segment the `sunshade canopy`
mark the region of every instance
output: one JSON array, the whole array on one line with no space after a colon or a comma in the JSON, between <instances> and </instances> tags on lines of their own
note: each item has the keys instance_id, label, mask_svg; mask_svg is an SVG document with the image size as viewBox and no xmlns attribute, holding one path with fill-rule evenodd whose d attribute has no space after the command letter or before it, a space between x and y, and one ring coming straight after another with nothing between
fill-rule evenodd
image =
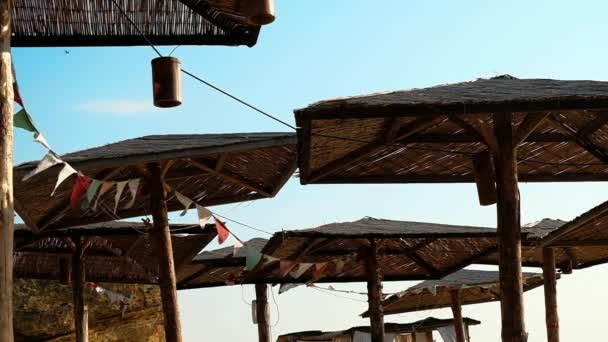
<instances>
[{"instance_id":1,"label":"sunshade canopy","mask_svg":"<svg viewBox=\"0 0 608 342\"><path fill-rule=\"evenodd\" d=\"M22 177L35 168L38 162L25 163L14 168L15 208L28 226L36 230L53 229L141 216L149 214L150 201L146 183L148 175L146 164L153 163L160 164L166 185L204 206L210 206L273 197L290 177L296 168L295 135L290 133L236 133L232 134L169 135L148 136L119 142L68 154L60 157L79 171L90 177L105 181L118 181L138 178L142 180L134 205L127 209L125 205L131 196L127 190L123 191L118 210L114 212L116 187L99 197L98 209L71 209L69 203L75 176L62 183L52 198L51 194L62 165L57 165L23 182ZM167 204L169 211L182 210L183 206L170 192Z\"/></svg>"},{"instance_id":2,"label":"sunshade canopy","mask_svg":"<svg viewBox=\"0 0 608 342\"><path fill-rule=\"evenodd\" d=\"M255 45L261 27L248 24L243 11L244 0L169 0L160 2L147 0L107 0L103 1L85 0L71 0L56 2L16 0L13 3L11 44L16 47L67 46L114 46L147 45L139 30L155 45ZM121 8L134 23L135 28L121 12Z\"/></svg>"},{"instance_id":3,"label":"sunshade canopy","mask_svg":"<svg viewBox=\"0 0 608 342\"><path fill-rule=\"evenodd\" d=\"M62 280L71 267L71 258L75 252L75 240L83 237L85 273L87 281L98 282L151 284L158 284L158 263L152 247L153 239L150 235L151 226L143 223L131 222L108 222L104 223L72 228L47 231L37 234L24 225L16 225L15 238L15 259L14 272L16 277L23 278ZM216 230L210 225L203 229L197 225L173 224L170 227L176 274L179 278L186 271L192 259L216 236Z\"/></svg>"},{"instance_id":4,"label":"sunshade canopy","mask_svg":"<svg viewBox=\"0 0 608 342\"><path fill-rule=\"evenodd\" d=\"M460 270L438 280L428 280L411 287L404 291L386 298L382 303L383 311L386 315L451 307L452 303L450 292L454 290L460 290L461 305L476 304L500 300L499 272L492 271ZM543 277L541 273L523 273L524 286L523 290L527 291L543 285ZM361 315L367 317L368 311Z\"/></svg>"},{"instance_id":5,"label":"sunshade canopy","mask_svg":"<svg viewBox=\"0 0 608 342\"><path fill-rule=\"evenodd\" d=\"M450 326L454 324L453 319L438 319L433 317L429 317L422 320L410 323L385 323L385 332L393 334L403 334L419 332L433 331L439 328ZM279 336L277 341L281 342L302 341L331 341L332 338L339 336L351 336L357 331L370 333L370 326L359 326L350 328L346 330L338 331L306 331L287 334ZM477 325L482 322L464 316L463 320L466 325Z\"/></svg>"},{"instance_id":6,"label":"sunshade canopy","mask_svg":"<svg viewBox=\"0 0 608 342\"><path fill-rule=\"evenodd\" d=\"M520 144L517 154L519 180L537 182L560 181L603 181L608 179L608 112L608 82L590 81L566 81L546 79L519 79L506 75L494 78L416 89L321 101L295 112L297 126L301 128L298 140L300 180L303 184L314 183L437 183L474 182L474 176L471 158L476 153L497 147L493 133L493 112L513 112L514 141Z\"/></svg>"}]
</instances>

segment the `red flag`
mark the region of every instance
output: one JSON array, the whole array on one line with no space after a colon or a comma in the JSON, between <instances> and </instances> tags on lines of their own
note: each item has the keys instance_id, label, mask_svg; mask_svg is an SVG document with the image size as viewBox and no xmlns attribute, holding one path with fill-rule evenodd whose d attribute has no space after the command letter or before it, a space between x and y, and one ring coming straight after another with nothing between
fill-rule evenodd
<instances>
[{"instance_id":1,"label":"red flag","mask_svg":"<svg viewBox=\"0 0 608 342\"><path fill-rule=\"evenodd\" d=\"M293 270L298 263L291 261L285 260L281 260L279 264L279 268L274 271L275 274L283 278L287 276L287 274Z\"/></svg>"},{"instance_id":2,"label":"red flag","mask_svg":"<svg viewBox=\"0 0 608 342\"><path fill-rule=\"evenodd\" d=\"M72 209L78 209L81 201L87 190L91 182L90 178L83 176L79 174L74 184L70 198L70 205Z\"/></svg>"},{"instance_id":3,"label":"red flag","mask_svg":"<svg viewBox=\"0 0 608 342\"><path fill-rule=\"evenodd\" d=\"M18 86L16 80L13 84L14 96L14 102L15 102L21 106L23 109L24 107L23 102L21 98Z\"/></svg>"},{"instance_id":4,"label":"red flag","mask_svg":"<svg viewBox=\"0 0 608 342\"><path fill-rule=\"evenodd\" d=\"M218 242L219 244L223 244L229 236L230 232L223 222L222 223L214 214L213 217L215 221L215 226L217 231L218 237Z\"/></svg>"}]
</instances>

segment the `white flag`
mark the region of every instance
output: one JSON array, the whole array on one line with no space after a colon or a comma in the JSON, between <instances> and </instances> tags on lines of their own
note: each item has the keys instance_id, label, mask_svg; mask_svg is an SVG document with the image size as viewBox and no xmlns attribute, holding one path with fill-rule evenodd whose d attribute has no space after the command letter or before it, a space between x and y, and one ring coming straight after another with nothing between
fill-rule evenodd
<instances>
[{"instance_id":1,"label":"white flag","mask_svg":"<svg viewBox=\"0 0 608 342\"><path fill-rule=\"evenodd\" d=\"M290 284L281 284L279 290L279 294L282 294L290 290L304 284L292 283Z\"/></svg>"},{"instance_id":2,"label":"white flag","mask_svg":"<svg viewBox=\"0 0 608 342\"><path fill-rule=\"evenodd\" d=\"M310 263L299 263L298 268L290 272L289 275L291 275L294 279L298 279L300 277L313 266L316 264Z\"/></svg>"},{"instance_id":3,"label":"white flag","mask_svg":"<svg viewBox=\"0 0 608 342\"><path fill-rule=\"evenodd\" d=\"M211 218L212 214L209 210L204 207L197 204L196 206L199 219L199 224L201 228L205 228L206 225Z\"/></svg>"},{"instance_id":4,"label":"white flag","mask_svg":"<svg viewBox=\"0 0 608 342\"><path fill-rule=\"evenodd\" d=\"M53 166L58 164L63 163L63 161L56 157L53 153L49 152L45 156L39 163L36 168L23 177L22 181L25 181L37 174L48 169Z\"/></svg>"},{"instance_id":5,"label":"white flag","mask_svg":"<svg viewBox=\"0 0 608 342\"><path fill-rule=\"evenodd\" d=\"M125 206L125 210L130 208L134 205L136 198L137 192L139 187L140 179L138 178L139 179L135 179L128 181L129 190L130 190L132 196L130 202Z\"/></svg>"},{"instance_id":6,"label":"white flag","mask_svg":"<svg viewBox=\"0 0 608 342\"><path fill-rule=\"evenodd\" d=\"M114 213L116 213L117 209L122 193L128 182L129 181L122 181L117 183L117 187L115 196L115 200Z\"/></svg>"},{"instance_id":7,"label":"white flag","mask_svg":"<svg viewBox=\"0 0 608 342\"><path fill-rule=\"evenodd\" d=\"M65 163L64 166L58 175L58 178L54 188L51 194L52 197L61 183L63 183L67 178L73 174L77 173L78 172L67 163Z\"/></svg>"},{"instance_id":8,"label":"white flag","mask_svg":"<svg viewBox=\"0 0 608 342\"><path fill-rule=\"evenodd\" d=\"M115 182L106 182L104 181L101 186L94 204L93 209L93 210L97 210L97 208L98 202L101 196L111 189L115 184Z\"/></svg>"},{"instance_id":9,"label":"white flag","mask_svg":"<svg viewBox=\"0 0 608 342\"><path fill-rule=\"evenodd\" d=\"M233 257L237 257L236 256L238 252L243 246L243 244L238 240L237 239L233 247Z\"/></svg>"},{"instance_id":10,"label":"white flag","mask_svg":"<svg viewBox=\"0 0 608 342\"><path fill-rule=\"evenodd\" d=\"M179 191L174 191L176 198L184 207L184 209L180 214L180 216L185 216L193 202L192 200L178 192Z\"/></svg>"},{"instance_id":11,"label":"white flag","mask_svg":"<svg viewBox=\"0 0 608 342\"><path fill-rule=\"evenodd\" d=\"M39 132L34 134L34 141L40 144L46 148L47 150L51 150L51 149L47 141L43 135Z\"/></svg>"}]
</instances>

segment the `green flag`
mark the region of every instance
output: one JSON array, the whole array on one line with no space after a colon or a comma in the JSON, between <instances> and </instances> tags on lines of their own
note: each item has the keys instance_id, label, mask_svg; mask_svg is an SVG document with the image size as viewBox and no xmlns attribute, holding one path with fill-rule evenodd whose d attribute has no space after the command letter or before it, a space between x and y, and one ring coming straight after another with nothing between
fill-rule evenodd
<instances>
[{"instance_id":1,"label":"green flag","mask_svg":"<svg viewBox=\"0 0 608 342\"><path fill-rule=\"evenodd\" d=\"M81 209L88 209L91 204L97 191L101 185L102 181L95 179L93 179L86 192L85 197L81 204Z\"/></svg>"},{"instance_id":2,"label":"green flag","mask_svg":"<svg viewBox=\"0 0 608 342\"><path fill-rule=\"evenodd\" d=\"M246 266L246 270L249 271L253 270L257 264L261 261L262 257L262 254L256 249L250 246L247 246Z\"/></svg>"},{"instance_id":3,"label":"green flag","mask_svg":"<svg viewBox=\"0 0 608 342\"><path fill-rule=\"evenodd\" d=\"M21 109L20 111L15 114L13 118L15 127L18 127L34 133L38 132L38 131L33 124L32 120L28 113L24 110L26 109Z\"/></svg>"}]
</instances>

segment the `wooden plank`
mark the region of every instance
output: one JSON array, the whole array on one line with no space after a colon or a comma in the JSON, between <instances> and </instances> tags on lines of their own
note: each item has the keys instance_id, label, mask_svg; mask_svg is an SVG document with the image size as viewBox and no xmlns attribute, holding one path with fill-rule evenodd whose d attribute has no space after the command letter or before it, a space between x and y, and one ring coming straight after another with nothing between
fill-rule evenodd
<instances>
[{"instance_id":1,"label":"wooden plank","mask_svg":"<svg viewBox=\"0 0 608 342\"><path fill-rule=\"evenodd\" d=\"M256 311L258 334L258 338L259 342L270 342L271 340L270 334L269 317L268 303L267 294L268 285L264 284L255 284L256 300Z\"/></svg>"},{"instance_id":2,"label":"wooden plank","mask_svg":"<svg viewBox=\"0 0 608 342\"><path fill-rule=\"evenodd\" d=\"M73 310L75 325L76 342L88 342L88 326L86 310L85 295L83 289L83 285L86 280L86 272L84 258L83 240L80 238L73 240L76 247L74 254L72 256L72 280Z\"/></svg>"},{"instance_id":3,"label":"wooden plank","mask_svg":"<svg viewBox=\"0 0 608 342\"><path fill-rule=\"evenodd\" d=\"M521 266L521 244L520 201L519 197L516 152L513 141L512 117L511 113L498 113L493 116L499 151L494 159L496 172L498 200L497 205L497 219L500 287L501 293L502 338L503 342L527 342L527 334L525 330L523 299L523 286Z\"/></svg>"},{"instance_id":4,"label":"wooden plank","mask_svg":"<svg viewBox=\"0 0 608 342\"><path fill-rule=\"evenodd\" d=\"M153 225L152 234L155 244L155 251L158 258L159 266L159 281L164 318L165 332L165 337L167 342L180 342L182 341L178 302L177 299L175 270L172 249L172 245L167 214L166 194L164 189L160 166L155 163L146 165L152 178L149 184L150 200L150 209L153 219Z\"/></svg>"},{"instance_id":5,"label":"wooden plank","mask_svg":"<svg viewBox=\"0 0 608 342\"><path fill-rule=\"evenodd\" d=\"M453 315L453 319L455 332L456 342L465 342L465 331L462 313L461 298L461 294L459 288L454 290L450 291L451 307Z\"/></svg>"},{"instance_id":6,"label":"wooden plank","mask_svg":"<svg viewBox=\"0 0 608 342\"><path fill-rule=\"evenodd\" d=\"M579 131L579 135L580 134L584 136L590 136L596 132L596 131L605 126L608 122L608 112L601 112L597 114L596 118L591 121L583 126Z\"/></svg>"},{"instance_id":7,"label":"wooden plank","mask_svg":"<svg viewBox=\"0 0 608 342\"><path fill-rule=\"evenodd\" d=\"M451 134L429 133L422 133L411 136L400 141L403 143L441 143L439 144L448 143L484 143L483 139L479 135L466 132ZM565 142L569 142L573 140L570 136L560 133L549 132L545 133L532 133L522 142L538 142L545 143L552 142L556 143Z\"/></svg>"},{"instance_id":8,"label":"wooden plank","mask_svg":"<svg viewBox=\"0 0 608 342\"><path fill-rule=\"evenodd\" d=\"M448 117L451 121L459 126L466 131L477 136L479 140L483 141L486 145L490 151L494 152L498 151L498 145L496 137L488 123L486 121L479 119L475 121L479 124L479 128L471 124L457 115L449 115Z\"/></svg>"},{"instance_id":9,"label":"wooden plank","mask_svg":"<svg viewBox=\"0 0 608 342\"><path fill-rule=\"evenodd\" d=\"M216 171L213 167L206 165L203 163L192 159L188 159L188 162L192 165L205 171L209 173L222 178L236 184L265 196L266 197L272 197L271 193L262 188L250 180L238 175L226 173L225 171L220 172Z\"/></svg>"},{"instance_id":10,"label":"wooden plank","mask_svg":"<svg viewBox=\"0 0 608 342\"><path fill-rule=\"evenodd\" d=\"M543 248L543 275L545 299L545 309L547 336L547 342L559 342L559 321L557 307L556 282L556 270L554 248Z\"/></svg>"},{"instance_id":11,"label":"wooden plank","mask_svg":"<svg viewBox=\"0 0 608 342\"><path fill-rule=\"evenodd\" d=\"M397 242L405 249L401 252L426 272L429 276L438 278L441 277L441 272L436 268L417 254L414 250L411 250L409 246L401 239Z\"/></svg>"},{"instance_id":12,"label":"wooden plank","mask_svg":"<svg viewBox=\"0 0 608 342\"><path fill-rule=\"evenodd\" d=\"M557 240L547 245L551 247L583 247L587 246L591 247L596 246L608 246L608 240L604 239L600 239L598 240Z\"/></svg>"},{"instance_id":13,"label":"wooden plank","mask_svg":"<svg viewBox=\"0 0 608 342\"><path fill-rule=\"evenodd\" d=\"M311 183L329 175L353 165L357 162L377 151L382 147L386 147L386 144L398 143L400 140L427 129L434 125L440 119L439 117L423 118L417 119L405 125L399 129L396 134L394 128L385 126L385 131L383 136L372 142L366 144L354 150L339 158L332 161L316 170L306 181ZM390 121L388 122L396 123L396 121Z\"/></svg>"},{"instance_id":14,"label":"wooden plank","mask_svg":"<svg viewBox=\"0 0 608 342\"><path fill-rule=\"evenodd\" d=\"M376 241L371 238L369 247L367 250L367 254L365 258L366 262L366 271L368 279L367 283L368 295L368 302L369 306L371 334L371 342L384 342L385 329L384 324L384 318L382 302L383 298L382 291L382 273L379 262L378 247Z\"/></svg>"},{"instance_id":15,"label":"wooden plank","mask_svg":"<svg viewBox=\"0 0 608 342\"><path fill-rule=\"evenodd\" d=\"M530 134L536 129L549 114L550 113L529 113L524 120L520 125L517 130L514 137L514 147L518 146L527 139Z\"/></svg>"},{"instance_id":16,"label":"wooden plank","mask_svg":"<svg viewBox=\"0 0 608 342\"><path fill-rule=\"evenodd\" d=\"M13 333L13 310L12 306L13 290L13 246L14 218L13 195L13 105L14 98L13 89L13 80L11 54L11 23L12 1L0 1L0 98L1 102L0 131L0 185L0 341L12 342L14 338Z\"/></svg>"},{"instance_id":17,"label":"wooden plank","mask_svg":"<svg viewBox=\"0 0 608 342\"><path fill-rule=\"evenodd\" d=\"M497 196L495 182L495 174L490 152L485 151L474 154L472 157L473 171L480 205L485 206L495 204L497 201Z\"/></svg>"}]
</instances>

